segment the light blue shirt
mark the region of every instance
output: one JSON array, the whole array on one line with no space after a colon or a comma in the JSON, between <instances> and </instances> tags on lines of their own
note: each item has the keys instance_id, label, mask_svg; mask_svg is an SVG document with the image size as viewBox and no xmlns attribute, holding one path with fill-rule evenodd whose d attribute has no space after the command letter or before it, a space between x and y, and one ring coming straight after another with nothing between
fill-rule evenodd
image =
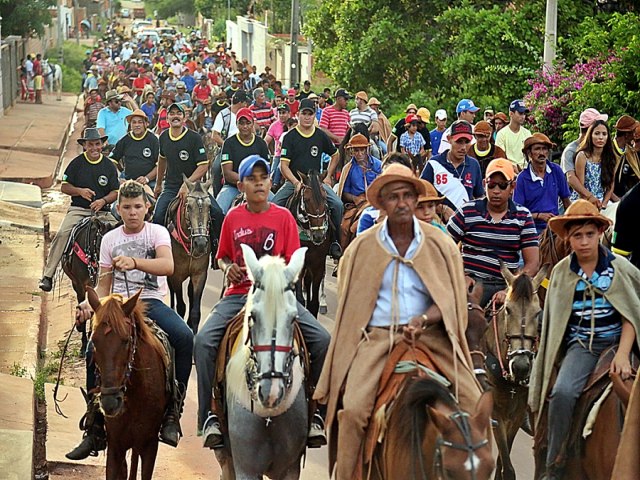
<instances>
[{"instance_id":1,"label":"light blue shirt","mask_svg":"<svg viewBox=\"0 0 640 480\"><path fill-rule=\"evenodd\" d=\"M394 321L392 314L394 270L398 267L397 276L397 309L397 317L398 325L407 325L412 317L423 315L433 302L426 287L412 266L397 260L392 260L386 268L384 272L376 303L369 325L371 327L387 327L393 325ZM379 232L379 237L386 250L393 255L399 256L398 250L389 234L387 220L386 218ZM409 246L404 259L408 261L413 258L422 240L422 233L417 219L414 216L414 238Z\"/></svg>"},{"instance_id":2,"label":"light blue shirt","mask_svg":"<svg viewBox=\"0 0 640 480\"><path fill-rule=\"evenodd\" d=\"M108 142L110 145L114 145L127 134L127 127L126 116L130 115L132 111L125 107L120 107L118 111L114 113L109 107L105 107L98 112L96 127L104 129L106 135L108 135Z\"/></svg>"}]
</instances>

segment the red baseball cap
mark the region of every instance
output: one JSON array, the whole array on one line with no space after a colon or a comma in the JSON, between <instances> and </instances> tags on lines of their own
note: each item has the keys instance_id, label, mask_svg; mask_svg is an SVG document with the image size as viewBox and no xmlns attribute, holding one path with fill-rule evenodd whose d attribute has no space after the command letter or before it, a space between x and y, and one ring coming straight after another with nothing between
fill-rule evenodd
<instances>
[{"instance_id":1,"label":"red baseball cap","mask_svg":"<svg viewBox=\"0 0 640 480\"><path fill-rule=\"evenodd\" d=\"M413 121L419 121L419 118L414 114L410 114L405 117L405 124L408 125Z\"/></svg>"},{"instance_id":2,"label":"red baseball cap","mask_svg":"<svg viewBox=\"0 0 640 480\"><path fill-rule=\"evenodd\" d=\"M296 95L296 93L295 89L292 88L287 91L287 95Z\"/></svg>"},{"instance_id":3,"label":"red baseball cap","mask_svg":"<svg viewBox=\"0 0 640 480\"><path fill-rule=\"evenodd\" d=\"M252 111L248 108L242 108L237 112L236 117L236 121L238 122L243 118L252 122L254 121L254 117Z\"/></svg>"}]
</instances>

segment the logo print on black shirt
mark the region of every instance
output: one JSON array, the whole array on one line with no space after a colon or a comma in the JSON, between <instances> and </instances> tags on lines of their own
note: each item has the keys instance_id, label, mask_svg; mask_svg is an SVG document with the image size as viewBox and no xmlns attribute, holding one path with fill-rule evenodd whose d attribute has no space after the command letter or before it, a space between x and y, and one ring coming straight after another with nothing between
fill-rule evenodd
<instances>
[{"instance_id":1,"label":"logo print on black shirt","mask_svg":"<svg viewBox=\"0 0 640 480\"><path fill-rule=\"evenodd\" d=\"M99 185L104 187L105 186L108 184L108 178L104 175L100 175L98 178L98 183Z\"/></svg>"},{"instance_id":2,"label":"logo print on black shirt","mask_svg":"<svg viewBox=\"0 0 640 480\"><path fill-rule=\"evenodd\" d=\"M148 157L147 158L151 156L151 149L147 147L145 148L144 148L142 153L144 157Z\"/></svg>"},{"instance_id":3,"label":"logo print on black shirt","mask_svg":"<svg viewBox=\"0 0 640 480\"><path fill-rule=\"evenodd\" d=\"M185 150L181 150L179 153L179 158L183 161L187 161L189 158L189 153Z\"/></svg>"},{"instance_id":4,"label":"logo print on black shirt","mask_svg":"<svg viewBox=\"0 0 640 480\"><path fill-rule=\"evenodd\" d=\"M316 157L318 156L319 151L317 146L312 146L310 152L311 156Z\"/></svg>"}]
</instances>

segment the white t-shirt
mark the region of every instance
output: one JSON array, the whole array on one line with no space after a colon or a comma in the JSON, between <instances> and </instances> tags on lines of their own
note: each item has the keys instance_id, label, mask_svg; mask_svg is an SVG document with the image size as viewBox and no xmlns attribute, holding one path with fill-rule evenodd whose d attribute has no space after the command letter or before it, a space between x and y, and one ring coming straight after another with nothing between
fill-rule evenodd
<instances>
[{"instance_id":1,"label":"white t-shirt","mask_svg":"<svg viewBox=\"0 0 640 480\"><path fill-rule=\"evenodd\" d=\"M224 140L238 133L239 131L236 124L236 114L234 113L228 108L221 110L218 115L216 115L212 129L212 130L220 133ZM227 134L222 136L222 132L228 121L229 125Z\"/></svg>"},{"instance_id":2,"label":"white t-shirt","mask_svg":"<svg viewBox=\"0 0 640 480\"><path fill-rule=\"evenodd\" d=\"M100 251L100 267L105 268L112 267L114 257L121 256L127 256L136 259L151 259L156 258L156 249L161 246L167 246L171 248L170 234L164 226L146 222L144 228L137 234L125 234L123 225L107 233L102 240ZM141 299L156 299L163 300L168 291L168 286L166 276L158 276L137 270L126 271L127 281L126 283L124 273L114 269L113 293L118 293L126 297L133 295L142 287ZM129 288L127 293L127 283Z\"/></svg>"}]
</instances>

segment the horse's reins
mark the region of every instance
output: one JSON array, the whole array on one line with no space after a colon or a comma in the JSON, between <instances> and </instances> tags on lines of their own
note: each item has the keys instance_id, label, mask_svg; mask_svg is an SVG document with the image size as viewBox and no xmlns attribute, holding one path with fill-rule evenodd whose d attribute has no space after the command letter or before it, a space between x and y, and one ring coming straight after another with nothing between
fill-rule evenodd
<instances>
[{"instance_id":1,"label":"horse's reins","mask_svg":"<svg viewBox=\"0 0 640 480\"><path fill-rule=\"evenodd\" d=\"M199 225L195 228L192 227L189 215L186 214L189 207L189 205L185 198L191 198L195 199L200 214L198 218L202 218L203 208L203 198L195 195L186 195L186 197L181 198L176 212L176 223L174 231L177 233L173 237L183 248L188 255L193 258L199 258L203 255L194 256L192 253L192 247L194 238L199 237L204 237L209 238L209 222L202 222L206 225ZM184 207L187 227L190 233L188 236L182 228L182 211Z\"/></svg>"},{"instance_id":2,"label":"horse's reins","mask_svg":"<svg viewBox=\"0 0 640 480\"><path fill-rule=\"evenodd\" d=\"M305 189L309 189L310 187L303 184L300 194L300 200L298 206L298 214L297 216L301 223L300 225L307 234L314 245L319 245L324 242L326 233L328 229L327 207L325 199L325 210L320 214L312 214L307 211L305 204L304 194L303 193ZM323 238L321 242L314 242L312 232L322 232ZM324 219L322 226L312 226L309 220L309 218L316 220ZM304 224L308 225L308 228L303 228Z\"/></svg>"},{"instance_id":3,"label":"horse's reins","mask_svg":"<svg viewBox=\"0 0 640 480\"><path fill-rule=\"evenodd\" d=\"M469 352L472 359L474 355L481 357L481 364L483 367L486 363L486 355L484 351L478 350L473 350ZM480 312L484 318L485 310L481 306L477 304L472 302L468 302L467 307L468 311L475 310ZM474 366L474 373L476 376L481 375L486 375L486 369L479 367Z\"/></svg>"}]
</instances>

